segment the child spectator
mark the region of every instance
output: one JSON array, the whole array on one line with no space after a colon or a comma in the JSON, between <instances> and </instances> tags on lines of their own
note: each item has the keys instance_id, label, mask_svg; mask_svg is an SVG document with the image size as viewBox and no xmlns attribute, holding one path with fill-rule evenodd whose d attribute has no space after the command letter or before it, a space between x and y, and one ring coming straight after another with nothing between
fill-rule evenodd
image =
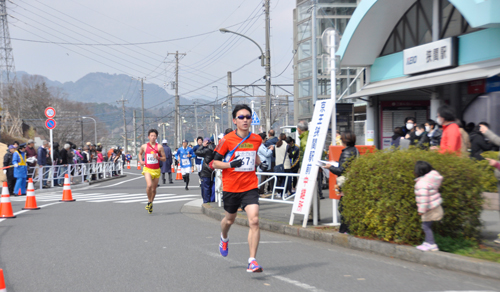
<instances>
[{"instance_id":1,"label":"child spectator","mask_svg":"<svg viewBox=\"0 0 500 292\"><path fill-rule=\"evenodd\" d=\"M439 190L443 177L435 170L434 170L430 164L424 161L417 161L415 167L414 173L416 178L415 190L416 200L418 208L418 214L422 216L422 227L425 234L425 240L422 245L417 246L417 249L424 251L439 251L438 247L435 242L432 230L432 225L433 221L439 221L443 218L442 199Z\"/></svg>"}]
</instances>

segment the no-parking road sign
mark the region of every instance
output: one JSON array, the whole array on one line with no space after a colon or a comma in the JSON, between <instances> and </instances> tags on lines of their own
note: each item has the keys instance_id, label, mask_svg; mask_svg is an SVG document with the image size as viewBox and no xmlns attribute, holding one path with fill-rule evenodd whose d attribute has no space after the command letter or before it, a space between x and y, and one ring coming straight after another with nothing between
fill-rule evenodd
<instances>
[{"instance_id":1,"label":"no-parking road sign","mask_svg":"<svg viewBox=\"0 0 500 292\"><path fill-rule=\"evenodd\" d=\"M53 119L47 119L45 123L45 124L47 128L47 129L51 130L55 128L56 126L56 121Z\"/></svg>"},{"instance_id":2,"label":"no-parking road sign","mask_svg":"<svg viewBox=\"0 0 500 292\"><path fill-rule=\"evenodd\" d=\"M48 119L51 119L55 117L56 113L55 109L53 107L49 107L45 109L45 114Z\"/></svg>"}]
</instances>

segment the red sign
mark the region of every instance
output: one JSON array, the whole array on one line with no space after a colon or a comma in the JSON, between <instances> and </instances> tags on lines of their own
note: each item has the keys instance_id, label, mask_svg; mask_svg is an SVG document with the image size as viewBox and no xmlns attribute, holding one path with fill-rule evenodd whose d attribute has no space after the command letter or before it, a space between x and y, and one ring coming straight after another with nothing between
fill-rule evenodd
<instances>
[{"instance_id":1,"label":"red sign","mask_svg":"<svg viewBox=\"0 0 500 292\"><path fill-rule=\"evenodd\" d=\"M477 94L484 93L486 90L486 80L484 79L480 79L482 80L469 81L468 84L468 94Z\"/></svg>"},{"instance_id":2,"label":"red sign","mask_svg":"<svg viewBox=\"0 0 500 292\"><path fill-rule=\"evenodd\" d=\"M45 124L47 128L48 129L52 130L53 129L56 127L56 121L53 119L47 119L45 123Z\"/></svg>"},{"instance_id":3,"label":"red sign","mask_svg":"<svg viewBox=\"0 0 500 292\"><path fill-rule=\"evenodd\" d=\"M47 108L46 108L44 112L47 118L51 119L55 117L56 113L55 109L53 107L49 107Z\"/></svg>"}]
</instances>

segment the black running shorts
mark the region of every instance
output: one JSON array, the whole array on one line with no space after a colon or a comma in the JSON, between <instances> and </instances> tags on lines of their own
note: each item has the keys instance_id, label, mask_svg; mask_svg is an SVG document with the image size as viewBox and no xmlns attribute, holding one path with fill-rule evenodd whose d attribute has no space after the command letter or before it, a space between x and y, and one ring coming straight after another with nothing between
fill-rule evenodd
<instances>
[{"instance_id":1,"label":"black running shorts","mask_svg":"<svg viewBox=\"0 0 500 292\"><path fill-rule=\"evenodd\" d=\"M258 188L247 191L239 193L223 192L224 210L231 214L235 214L240 206L244 210L247 205L255 204L259 205L259 199Z\"/></svg>"}]
</instances>

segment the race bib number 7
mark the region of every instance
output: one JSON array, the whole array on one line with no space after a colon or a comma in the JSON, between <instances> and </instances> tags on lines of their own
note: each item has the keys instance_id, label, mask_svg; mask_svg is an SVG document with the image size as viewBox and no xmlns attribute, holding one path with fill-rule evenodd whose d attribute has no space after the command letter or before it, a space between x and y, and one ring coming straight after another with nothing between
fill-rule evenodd
<instances>
[{"instance_id":1,"label":"race bib number 7","mask_svg":"<svg viewBox=\"0 0 500 292\"><path fill-rule=\"evenodd\" d=\"M240 167L234 169L234 171L243 172L250 172L255 170L255 165L256 151L240 151L236 152L236 156L238 156L238 159L242 159L243 163Z\"/></svg>"}]
</instances>

